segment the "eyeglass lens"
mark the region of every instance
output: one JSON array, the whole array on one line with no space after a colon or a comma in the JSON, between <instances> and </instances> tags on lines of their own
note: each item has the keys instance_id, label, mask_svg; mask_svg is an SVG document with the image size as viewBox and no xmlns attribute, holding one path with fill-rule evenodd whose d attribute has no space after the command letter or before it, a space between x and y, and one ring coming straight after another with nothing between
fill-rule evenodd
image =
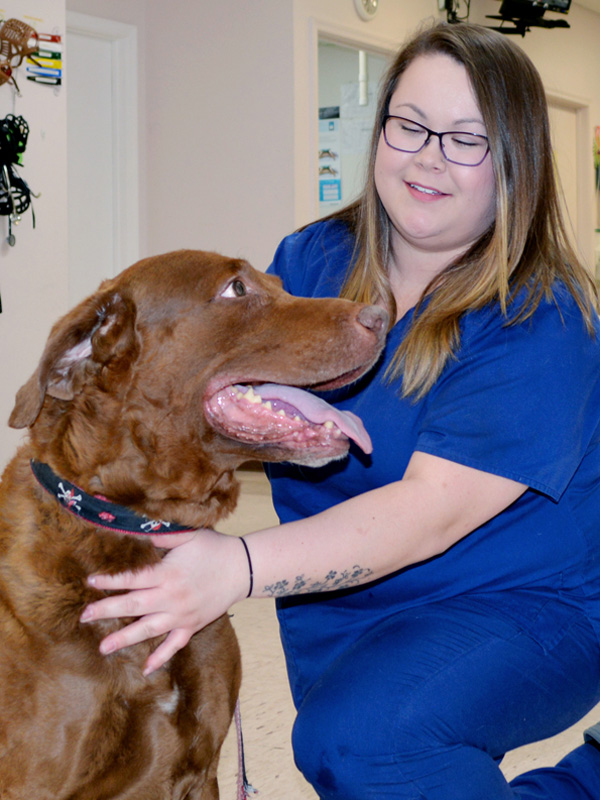
<instances>
[{"instance_id":1,"label":"eyeglass lens","mask_svg":"<svg viewBox=\"0 0 600 800\"><path fill-rule=\"evenodd\" d=\"M440 138L442 151L447 160L466 166L475 166L481 163L488 151L488 142L486 137L466 132L446 132L439 134L430 134L429 130L418 123L404 118L391 116L387 118L384 129L384 133L387 144L392 148L408 152L418 152L425 144L431 135L436 135Z\"/></svg>"}]
</instances>

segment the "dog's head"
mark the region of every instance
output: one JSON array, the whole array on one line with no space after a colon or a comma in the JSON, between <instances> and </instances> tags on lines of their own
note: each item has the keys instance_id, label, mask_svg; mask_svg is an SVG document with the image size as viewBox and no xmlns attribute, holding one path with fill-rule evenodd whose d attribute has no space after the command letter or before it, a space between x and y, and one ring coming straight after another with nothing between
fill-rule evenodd
<instances>
[{"instance_id":1,"label":"dog's head","mask_svg":"<svg viewBox=\"0 0 600 800\"><path fill-rule=\"evenodd\" d=\"M54 325L36 373L19 391L9 423L14 427L30 427L35 457L50 463L57 472L83 488L149 513L213 501L223 474L248 459L319 465L346 454L351 437L368 451L369 439L357 418L338 413L298 387L329 389L355 381L374 364L383 346L388 319L384 310L343 300L293 298L282 290L279 279L255 271L244 261L197 251L181 251L143 260L108 282ZM179 510L170 516L185 522L190 517Z\"/></svg>"}]
</instances>

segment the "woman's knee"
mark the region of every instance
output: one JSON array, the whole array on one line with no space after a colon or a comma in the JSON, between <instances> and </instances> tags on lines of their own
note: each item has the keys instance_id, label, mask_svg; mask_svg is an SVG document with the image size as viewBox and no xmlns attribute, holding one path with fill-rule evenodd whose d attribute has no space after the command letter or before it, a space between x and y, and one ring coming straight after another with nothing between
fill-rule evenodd
<instances>
[{"instance_id":1,"label":"woman's knee","mask_svg":"<svg viewBox=\"0 0 600 800\"><path fill-rule=\"evenodd\" d=\"M360 771L346 741L346 737L341 738L338 726L340 720L332 713L319 713L319 709L305 705L300 711L295 722L292 735L293 750L297 767L322 799L344 798L344 800L364 800L365 796L363 782L355 773Z\"/></svg>"},{"instance_id":2,"label":"woman's knee","mask_svg":"<svg viewBox=\"0 0 600 800\"><path fill-rule=\"evenodd\" d=\"M447 785L461 787L456 796L470 800L488 800L485 787L493 786L501 793L489 795L501 797L505 782L493 758L482 750L466 745L439 711L445 707L444 698L429 684L376 695L366 686L353 686L349 680L329 680L314 687L300 708L293 732L293 746L297 766L322 800L364 800L388 797L397 800L421 800L425 797L447 800Z\"/></svg>"},{"instance_id":3,"label":"woman's knee","mask_svg":"<svg viewBox=\"0 0 600 800\"><path fill-rule=\"evenodd\" d=\"M422 728L407 726L400 746L398 736L395 741L396 749L390 753L390 743L379 752L374 749L368 729L354 730L351 738L340 731L340 725L330 717L321 716L320 721L311 715L300 713L294 728L293 743L297 766L322 800L383 800L448 800L450 786L454 798L465 800L486 800L513 796L496 763L487 753L467 745L443 744L435 737L423 742ZM355 741L353 745L348 743L349 737Z\"/></svg>"},{"instance_id":4,"label":"woman's knee","mask_svg":"<svg viewBox=\"0 0 600 800\"><path fill-rule=\"evenodd\" d=\"M292 736L294 755L298 768L323 800L364 800L371 798L388 796L405 800L420 800L422 795L411 781L403 774L402 761L409 762L411 745L415 742L415 729L408 726L403 747L397 729L392 748L388 721L380 718L378 722L357 710L357 698L347 698L346 702L335 702L335 691L320 694L317 690L301 707L295 723Z\"/></svg>"}]
</instances>

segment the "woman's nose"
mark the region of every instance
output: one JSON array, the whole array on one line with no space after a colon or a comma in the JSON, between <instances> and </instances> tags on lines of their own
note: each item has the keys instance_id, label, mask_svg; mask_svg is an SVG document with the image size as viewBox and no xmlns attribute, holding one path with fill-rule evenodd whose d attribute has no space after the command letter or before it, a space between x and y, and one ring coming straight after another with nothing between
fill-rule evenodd
<instances>
[{"instance_id":1,"label":"woman's nose","mask_svg":"<svg viewBox=\"0 0 600 800\"><path fill-rule=\"evenodd\" d=\"M416 160L426 166L439 166L445 163L446 160L441 145L441 140L438 136L431 135L422 148L416 155Z\"/></svg>"}]
</instances>

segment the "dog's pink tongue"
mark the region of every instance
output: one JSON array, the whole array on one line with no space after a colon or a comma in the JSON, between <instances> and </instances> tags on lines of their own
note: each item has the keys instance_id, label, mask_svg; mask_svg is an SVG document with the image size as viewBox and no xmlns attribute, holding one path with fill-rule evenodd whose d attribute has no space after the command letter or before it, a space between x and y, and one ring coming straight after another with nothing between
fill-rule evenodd
<instances>
[{"instance_id":1,"label":"dog's pink tongue","mask_svg":"<svg viewBox=\"0 0 600 800\"><path fill-rule=\"evenodd\" d=\"M367 454L371 453L373 449L371 440L360 418L356 415L349 411L341 411L335 408L322 399L310 393L299 388L275 384L265 384L253 387L255 392L264 400L278 400L295 408L309 421L319 425L331 420L346 436L352 440Z\"/></svg>"}]
</instances>

